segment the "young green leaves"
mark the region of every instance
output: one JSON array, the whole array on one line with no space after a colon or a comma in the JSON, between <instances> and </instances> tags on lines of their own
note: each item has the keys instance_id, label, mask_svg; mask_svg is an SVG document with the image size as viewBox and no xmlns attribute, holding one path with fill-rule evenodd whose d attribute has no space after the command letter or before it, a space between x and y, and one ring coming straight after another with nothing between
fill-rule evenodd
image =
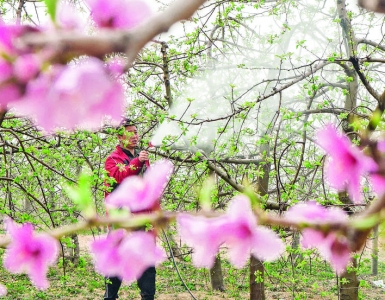
<instances>
[{"instance_id":1,"label":"young green leaves","mask_svg":"<svg viewBox=\"0 0 385 300\"><path fill-rule=\"evenodd\" d=\"M66 185L64 188L66 192L69 197L78 207L82 213L82 214L87 220L95 216L96 212L92 197L91 190L91 179L89 175L85 173L82 173L79 178L77 187Z\"/></svg>"}]
</instances>

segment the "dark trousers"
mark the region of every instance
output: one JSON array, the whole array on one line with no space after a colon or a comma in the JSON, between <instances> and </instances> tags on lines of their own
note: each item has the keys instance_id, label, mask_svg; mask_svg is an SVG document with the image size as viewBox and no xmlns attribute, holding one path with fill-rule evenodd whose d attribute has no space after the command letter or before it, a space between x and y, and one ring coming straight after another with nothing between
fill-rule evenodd
<instances>
[{"instance_id":1,"label":"dark trousers","mask_svg":"<svg viewBox=\"0 0 385 300\"><path fill-rule=\"evenodd\" d=\"M139 287L142 300L154 300L155 290L155 283L156 271L155 267L150 267L145 270L141 277L137 281L138 287ZM114 300L118 298L118 292L121 285L122 281L119 277L111 277L106 279L111 282L106 282L106 289L104 297L105 300Z\"/></svg>"}]
</instances>

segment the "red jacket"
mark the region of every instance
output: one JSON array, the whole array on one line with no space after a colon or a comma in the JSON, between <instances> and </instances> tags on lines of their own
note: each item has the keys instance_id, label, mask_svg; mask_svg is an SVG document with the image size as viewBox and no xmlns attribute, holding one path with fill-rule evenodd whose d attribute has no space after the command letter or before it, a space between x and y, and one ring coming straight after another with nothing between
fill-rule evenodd
<instances>
[{"instance_id":1,"label":"red jacket","mask_svg":"<svg viewBox=\"0 0 385 300\"><path fill-rule=\"evenodd\" d=\"M126 177L138 175L140 174L144 166L148 168L150 166L149 161L141 162L138 157L130 158L122 149L119 144L114 151L107 157L105 164L105 169L110 177L115 178L116 182L113 186L112 190L116 188ZM159 202L157 202L152 209L146 210L142 212L151 212L152 210L156 210L160 208ZM105 198L112 192L110 191L105 191ZM105 183L106 187L110 184Z\"/></svg>"},{"instance_id":2,"label":"red jacket","mask_svg":"<svg viewBox=\"0 0 385 300\"><path fill-rule=\"evenodd\" d=\"M114 151L107 157L105 164L105 169L108 173L109 176L115 179L117 184L120 184L126 177L130 176L139 175L140 172L145 163L140 161L138 157L133 158L133 159L129 157L123 152L122 148L118 145Z\"/></svg>"}]
</instances>

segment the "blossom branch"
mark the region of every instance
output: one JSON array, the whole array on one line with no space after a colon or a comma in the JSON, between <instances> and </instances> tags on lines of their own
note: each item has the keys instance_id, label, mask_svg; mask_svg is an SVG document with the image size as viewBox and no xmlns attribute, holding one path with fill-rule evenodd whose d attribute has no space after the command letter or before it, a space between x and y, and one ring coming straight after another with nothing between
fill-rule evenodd
<instances>
[{"instance_id":1,"label":"blossom branch","mask_svg":"<svg viewBox=\"0 0 385 300\"><path fill-rule=\"evenodd\" d=\"M57 61L63 58L63 53L67 57L68 54L77 55L87 55L97 57L101 57L107 54L117 52L125 52L127 55L127 61L129 66L134 61L138 53L144 46L158 35L169 30L171 26L177 22L189 19L193 14L206 0L177 0L172 4L163 12L156 15L131 30L109 30L101 31L95 36L88 36L74 32L70 32L32 33L27 34L20 39L20 47L44 48L48 46L55 51Z\"/></svg>"}]
</instances>

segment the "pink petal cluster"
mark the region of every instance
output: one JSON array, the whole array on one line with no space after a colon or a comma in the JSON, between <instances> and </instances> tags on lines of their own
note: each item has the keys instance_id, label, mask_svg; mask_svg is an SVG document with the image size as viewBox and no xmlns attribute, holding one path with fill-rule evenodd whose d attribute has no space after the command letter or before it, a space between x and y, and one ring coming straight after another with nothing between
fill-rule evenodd
<instances>
[{"instance_id":1,"label":"pink petal cluster","mask_svg":"<svg viewBox=\"0 0 385 300\"><path fill-rule=\"evenodd\" d=\"M124 105L124 93L121 84L111 79L103 63L99 60L95 58L86 58L77 65L69 66L54 65L48 72L41 73L36 79L29 82L23 101L18 102L14 107L21 113L33 116L39 126L43 127L48 132L52 131L58 128L73 129L77 127L82 127L85 129L94 129L100 127L105 116L109 115L112 120L120 120Z\"/></svg>"},{"instance_id":2,"label":"pink petal cluster","mask_svg":"<svg viewBox=\"0 0 385 300\"><path fill-rule=\"evenodd\" d=\"M252 211L249 199L245 196L236 196L230 203L225 215L214 218L207 218L200 216L194 216L187 214L180 214L177 218L178 230L183 241L189 246L194 248L193 259L194 266L211 268L221 245L225 244L228 248L228 253L230 262L239 268L244 266L251 253L254 256L262 260L273 260L277 258L281 255L285 248L283 243L272 230L257 225L257 221Z\"/></svg>"},{"instance_id":3,"label":"pink petal cluster","mask_svg":"<svg viewBox=\"0 0 385 300\"><path fill-rule=\"evenodd\" d=\"M379 174L371 174L370 177L370 181L374 191L379 197L383 195L385 192L385 177Z\"/></svg>"},{"instance_id":4,"label":"pink petal cluster","mask_svg":"<svg viewBox=\"0 0 385 300\"><path fill-rule=\"evenodd\" d=\"M27 81L36 76L40 68L41 63L37 56L33 54L20 51L14 47L13 43L18 37L27 32L35 31L37 30L28 26L14 25L6 25L0 20L0 96L0 109L7 107L7 105L20 99L25 88Z\"/></svg>"},{"instance_id":5,"label":"pink petal cluster","mask_svg":"<svg viewBox=\"0 0 385 300\"><path fill-rule=\"evenodd\" d=\"M98 27L107 28L116 28L129 29L134 27L140 23L148 17L151 13L150 7L144 1L138 0L116 0L112 1L98 0L86 0L91 10L91 15L93 19Z\"/></svg>"},{"instance_id":6,"label":"pink petal cluster","mask_svg":"<svg viewBox=\"0 0 385 300\"><path fill-rule=\"evenodd\" d=\"M75 6L63 1L59 1L57 10L56 15L56 21L60 27L61 28L67 30L84 30L86 26L86 21L79 13Z\"/></svg>"},{"instance_id":7,"label":"pink petal cluster","mask_svg":"<svg viewBox=\"0 0 385 300\"><path fill-rule=\"evenodd\" d=\"M324 259L328 261L339 275L343 273L350 260L350 251L348 238L338 232L326 232L310 228L305 228L302 232L302 246L305 248L317 248ZM347 215L343 210L335 208L327 209L315 202L310 202L305 204L303 203L295 205L288 210L285 216L286 219L292 222L313 225L317 224L320 225L338 221L347 221Z\"/></svg>"},{"instance_id":8,"label":"pink petal cluster","mask_svg":"<svg viewBox=\"0 0 385 300\"><path fill-rule=\"evenodd\" d=\"M12 240L5 253L4 260L4 265L6 269L12 273L27 273L29 277L35 286L41 289L45 289L49 287L49 283L46 277L46 274L49 266L53 264L56 260L59 248L56 240L50 236L45 234L34 234L32 225L28 223L19 227L10 219L6 219L6 227L7 231L11 236Z\"/></svg>"},{"instance_id":9,"label":"pink petal cluster","mask_svg":"<svg viewBox=\"0 0 385 300\"><path fill-rule=\"evenodd\" d=\"M124 229L120 229L111 232L104 238L94 241L91 246L91 252L93 253L95 264L95 268L102 274L109 277L117 276L130 283L138 279L147 268L158 264L164 261L166 257L164 250L156 245L155 237L151 233L139 231L131 233L127 233Z\"/></svg>"},{"instance_id":10,"label":"pink petal cluster","mask_svg":"<svg viewBox=\"0 0 385 300\"><path fill-rule=\"evenodd\" d=\"M110 206L119 208L120 207L128 208L132 212L136 212L146 210L150 210L157 206L164 190L169 180L173 170L173 165L170 161L164 160L160 160L151 166L146 172L142 178L138 176L132 176L128 177L121 183L117 189L106 198L106 204Z\"/></svg>"},{"instance_id":11,"label":"pink petal cluster","mask_svg":"<svg viewBox=\"0 0 385 300\"><path fill-rule=\"evenodd\" d=\"M361 203L362 199L360 181L361 176L366 175L367 173L376 171L378 167L372 158L366 156L355 146L353 146L347 137L339 134L335 128L330 124L323 129L319 131L316 137L318 144L326 151L330 158L326 166L326 174L331 186L339 190L347 190L352 200L356 203Z\"/></svg>"}]
</instances>

